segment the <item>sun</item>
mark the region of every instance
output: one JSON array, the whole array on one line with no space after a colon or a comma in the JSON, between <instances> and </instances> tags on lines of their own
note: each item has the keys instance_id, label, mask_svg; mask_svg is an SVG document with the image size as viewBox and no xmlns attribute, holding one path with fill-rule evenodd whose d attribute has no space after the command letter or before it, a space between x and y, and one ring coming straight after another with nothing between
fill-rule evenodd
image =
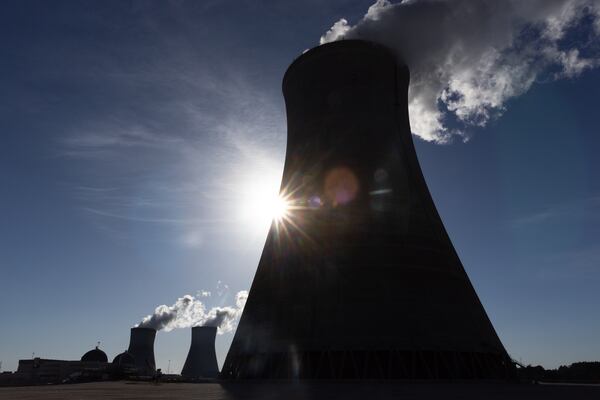
<instances>
[{"instance_id":1,"label":"sun","mask_svg":"<svg viewBox=\"0 0 600 400\"><path fill-rule=\"evenodd\" d=\"M243 185L239 202L240 209L243 222L258 230L262 230L273 222L281 222L288 216L290 209L289 201L279 194L279 180L268 179L268 176L260 179L254 179L247 182Z\"/></svg>"},{"instance_id":2,"label":"sun","mask_svg":"<svg viewBox=\"0 0 600 400\"><path fill-rule=\"evenodd\" d=\"M280 223L288 214L289 210L289 202L281 196L279 195L273 199L272 203L271 212L272 219Z\"/></svg>"}]
</instances>

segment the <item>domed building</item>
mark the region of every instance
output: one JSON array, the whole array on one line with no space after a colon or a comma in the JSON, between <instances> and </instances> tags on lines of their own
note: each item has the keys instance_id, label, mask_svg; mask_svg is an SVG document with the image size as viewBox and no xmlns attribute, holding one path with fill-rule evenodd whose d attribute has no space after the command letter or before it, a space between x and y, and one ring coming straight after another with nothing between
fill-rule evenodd
<instances>
[{"instance_id":1,"label":"domed building","mask_svg":"<svg viewBox=\"0 0 600 400\"><path fill-rule=\"evenodd\" d=\"M113 360L112 363L113 365L118 367L125 366L135 366L135 360L133 356L128 351L124 351L116 356Z\"/></svg>"},{"instance_id":2,"label":"domed building","mask_svg":"<svg viewBox=\"0 0 600 400\"><path fill-rule=\"evenodd\" d=\"M55 384L68 382L72 383L79 382L100 381L108 379L111 370L106 353L97 347L87 352L78 360L43 359L38 357L30 359L23 359L19 360L17 373L23 378L21 382L26 385L39 384Z\"/></svg>"},{"instance_id":3,"label":"domed building","mask_svg":"<svg viewBox=\"0 0 600 400\"><path fill-rule=\"evenodd\" d=\"M84 362L101 362L106 363L108 362L108 358L105 352L101 350L96 345L95 349L91 350L87 352L81 357L81 361Z\"/></svg>"},{"instance_id":4,"label":"domed building","mask_svg":"<svg viewBox=\"0 0 600 400\"><path fill-rule=\"evenodd\" d=\"M115 357L112 362L112 371L114 376L120 378L136 374L137 370L134 356L126 350Z\"/></svg>"}]
</instances>

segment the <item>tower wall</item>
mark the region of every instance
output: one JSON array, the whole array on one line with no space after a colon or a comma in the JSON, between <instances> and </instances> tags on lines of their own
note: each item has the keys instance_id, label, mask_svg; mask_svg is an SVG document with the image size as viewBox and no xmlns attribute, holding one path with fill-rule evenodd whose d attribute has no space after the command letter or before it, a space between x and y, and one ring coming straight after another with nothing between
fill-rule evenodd
<instances>
[{"instance_id":1,"label":"tower wall","mask_svg":"<svg viewBox=\"0 0 600 400\"><path fill-rule=\"evenodd\" d=\"M231 379L274 378L505 378L513 372L510 361L469 280L447 234L425 183L414 148L409 124L407 97L409 74L407 67L384 47L363 41L340 41L318 47L302 55L287 70L283 83L288 125L288 140L281 192L292 203L288 218L272 224L238 329L224 365L222 376Z\"/></svg>"},{"instance_id":2,"label":"tower wall","mask_svg":"<svg viewBox=\"0 0 600 400\"><path fill-rule=\"evenodd\" d=\"M209 327L201 326L199 327L193 327L191 331L192 332L190 349L181 373L182 376L190 378L216 378L219 373L215 349L215 342L217 327Z\"/></svg>"},{"instance_id":3,"label":"tower wall","mask_svg":"<svg viewBox=\"0 0 600 400\"><path fill-rule=\"evenodd\" d=\"M155 371L154 342L156 334L156 330L149 328L131 328L130 344L129 345L128 351L134 358L136 367L141 373L148 374L153 374Z\"/></svg>"}]
</instances>

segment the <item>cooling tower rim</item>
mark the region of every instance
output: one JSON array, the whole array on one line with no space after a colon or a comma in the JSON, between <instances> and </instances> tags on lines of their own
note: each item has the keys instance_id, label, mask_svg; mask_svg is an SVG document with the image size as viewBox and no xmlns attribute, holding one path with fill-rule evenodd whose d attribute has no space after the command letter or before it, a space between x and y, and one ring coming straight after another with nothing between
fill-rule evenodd
<instances>
[{"instance_id":1,"label":"cooling tower rim","mask_svg":"<svg viewBox=\"0 0 600 400\"><path fill-rule=\"evenodd\" d=\"M215 330L215 331L219 328L212 326L194 326L190 329L195 330Z\"/></svg>"},{"instance_id":2,"label":"cooling tower rim","mask_svg":"<svg viewBox=\"0 0 600 400\"><path fill-rule=\"evenodd\" d=\"M132 326L131 331L150 331L157 332L157 330L153 328L145 327L133 327Z\"/></svg>"},{"instance_id":3,"label":"cooling tower rim","mask_svg":"<svg viewBox=\"0 0 600 400\"><path fill-rule=\"evenodd\" d=\"M371 41L359 39L343 39L317 46L308 50L293 60L284 74L281 87L286 88L286 83L293 71L308 60L323 53L338 49L377 49L390 55L395 60L397 64L406 66L406 63L392 50L387 46Z\"/></svg>"}]
</instances>

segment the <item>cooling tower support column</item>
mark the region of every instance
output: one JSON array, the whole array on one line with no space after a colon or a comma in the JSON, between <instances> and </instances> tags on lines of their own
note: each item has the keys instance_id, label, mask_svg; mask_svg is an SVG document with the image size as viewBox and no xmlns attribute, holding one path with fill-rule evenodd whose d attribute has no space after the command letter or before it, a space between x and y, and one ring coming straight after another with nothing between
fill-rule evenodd
<instances>
[{"instance_id":1,"label":"cooling tower support column","mask_svg":"<svg viewBox=\"0 0 600 400\"><path fill-rule=\"evenodd\" d=\"M219 373L215 349L215 342L217 327L201 327L192 327L192 335L190 349L181 373L183 377L196 379L203 378L216 378Z\"/></svg>"},{"instance_id":2,"label":"cooling tower support column","mask_svg":"<svg viewBox=\"0 0 600 400\"><path fill-rule=\"evenodd\" d=\"M442 223L424 180L412 141L408 115L407 95L409 80L409 70L386 48L369 42L348 40L331 43L310 50L294 61L285 74L283 85L288 125L287 151L280 193L292 203L288 216L271 227L238 329L225 362L221 376L228 379L362 379L509 378L514 369L465 272Z\"/></svg>"},{"instance_id":3,"label":"cooling tower support column","mask_svg":"<svg viewBox=\"0 0 600 400\"><path fill-rule=\"evenodd\" d=\"M133 357L135 361L135 365L140 374L154 375L155 369L154 342L156 334L156 330L149 328L141 328L132 328L131 331L130 342L128 351Z\"/></svg>"}]
</instances>

